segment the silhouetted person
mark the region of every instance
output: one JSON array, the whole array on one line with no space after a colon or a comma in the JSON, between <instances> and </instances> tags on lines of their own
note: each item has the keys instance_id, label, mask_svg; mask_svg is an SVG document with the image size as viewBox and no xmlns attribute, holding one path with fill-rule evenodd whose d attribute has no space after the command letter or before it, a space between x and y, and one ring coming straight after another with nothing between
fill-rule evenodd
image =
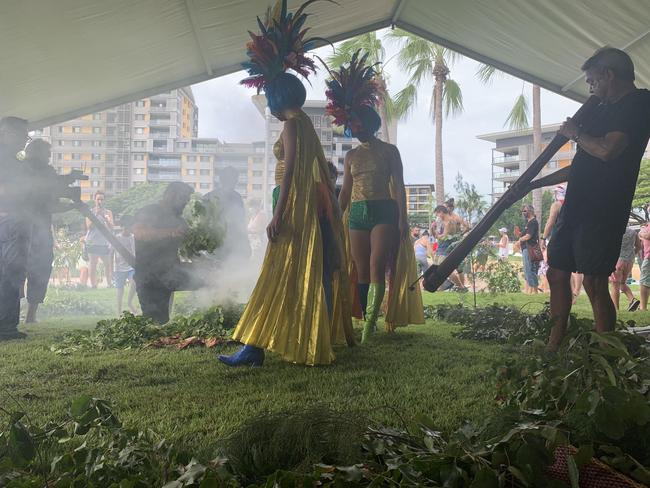
<instances>
[{"instance_id":1,"label":"silhouetted person","mask_svg":"<svg viewBox=\"0 0 650 488\"><path fill-rule=\"evenodd\" d=\"M26 271L27 282L25 295L28 303L27 313L25 319L25 323L31 323L36 321L36 314L39 304L43 302L46 294L52 270L52 264L54 256L53 249L54 243L52 227L52 214L58 212L69 210L72 205L60 203L58 198L49 192L35 192L31 198L29 214L30 233ZM29 143L25 150L26 156L24 162L28 169L32 181L39 180L45 182L54 180L57 174L54 168L49 165L50 157L50 144L42 139L35 139Z\"/></svg>"},{"instance_id":2,"label":"silhouetted person","mask_svg":"<svg viewBox=\"0 0 650 488\"><path fill-rule=\"evenodd\" d=\"M0 118L0 341L25 337L25 334L17 330L20 312L20 290L25 278L29 228L27 209L27 199L32 195L27 191L28 177L26 165L17 159L17 153L23 149L28 139L28 128L26 120L15 117Z\"/></svg>"},{"instance_id":3,"label":"silhouetted person","mask_svg":"<svg viewBox=\"0 0 650 488\"><path fill-rule=\"evenodd\" d=\"M190 276L186 268L182 266L178 254L179 248L188 229L188 225L181 215L193 192L189 185L179 182L172 182L167 187L159 203L146 206L136 213L133 228L135 240L135 280L137 293L143 315L152 318L161 324L169 321L170 300L174 291L189 289Z\"/></svg>"},{"instance_id":4,"label":"silhouetted person","mask_svg":"<svg viewBox=\"0 0 650 488\"><path fill-rule=\"evenodd\" d=\"M230 256L248 258L251 254L251 249L248 237L245 206L241 195L235 190L239 176L238 172L232 165L218 171L219 185L216 189L206 194L204 198L208 200L216 201L221 210L226 226L226 233L223 244L214 253L217 258L225 260Z\"/></svg>"}]
</instances>

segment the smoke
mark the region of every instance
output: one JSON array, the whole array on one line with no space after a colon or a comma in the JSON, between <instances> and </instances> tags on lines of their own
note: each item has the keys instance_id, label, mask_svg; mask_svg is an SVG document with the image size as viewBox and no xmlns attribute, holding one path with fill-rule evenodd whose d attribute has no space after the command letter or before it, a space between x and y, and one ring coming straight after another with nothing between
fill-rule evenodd
<instances>
[{"instance_id":1,"label":"smoke","mask_svg":"<svg viewBox=\"0 0 650 488\"><path fill-rule=\"evenodd\" d=\"M265 250L265 246L256 251L249 257L233 254L218 253L218 261L212 265L206 266L200 273L199 279L207 285L193 292L191 300L197 308L205 308L216 305L222 305L232 303L246 303L249 299L260 273Z\"/></svg>"}]
</instances>

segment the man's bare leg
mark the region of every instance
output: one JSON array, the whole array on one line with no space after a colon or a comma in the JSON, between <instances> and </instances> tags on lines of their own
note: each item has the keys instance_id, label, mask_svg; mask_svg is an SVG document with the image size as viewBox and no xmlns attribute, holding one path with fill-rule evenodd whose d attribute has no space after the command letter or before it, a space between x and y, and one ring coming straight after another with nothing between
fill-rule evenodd
<instances>
[{"instance_id":1,"label":"man's bare leg","mask_svg":"<svg viewBox=\"0 0 650 488\"><path fill-rule=\"evenodd\" d=\"M649 300L650 292L650 287L649 287L642 285L640 287L640 310L643 311L647 310L648 298Z\"/></svg>"},{"instance_id":2,"label":"man's bare leg","mask_svg":"<svg viewBox=\"0 0 650 488\"><path fill-rule=\"evenodd\" d=\"M596 331L601 332L614 331L616 320L616 309L609 293L608 286L608 275L597 276L585 274L583 284L592 305L595 322Z\"/></svg>"},{"instance_id":3,"label":"man's bare leg","mask_svg":"<svg viewBox=\"0 0 650 488\"><path fill-rule=\"evenodd\" d=\"M572 303L571 273L553 268L549 268L547 274L550 290L550 306L553 323L546 350L553 351L557 350L564 337Z\"/></svg>"}]
</instances>

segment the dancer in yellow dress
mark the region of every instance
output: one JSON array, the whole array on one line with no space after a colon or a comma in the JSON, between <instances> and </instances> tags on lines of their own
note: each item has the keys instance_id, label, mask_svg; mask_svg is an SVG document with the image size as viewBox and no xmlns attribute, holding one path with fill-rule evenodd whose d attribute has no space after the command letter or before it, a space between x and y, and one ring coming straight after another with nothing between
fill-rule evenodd
<instances>
[{"instance_id":1,"label":"dancer in yellow dress","mask_svg":"<svg viewBox=\"0 0 650 488\"><path fill-rule=\"evenodd\" d=\"M410 291L409 284L417 279L417 268L413 248L410 243L402 165L399 151L395 146L379 140L375 135L382 123L375 109L379 85L376 80L374 68L365 64L367 57L358 52L353 55L350 64L330 73L333 78L327 82L328 112L337 124L345 127L346 134L357 138L362 144L346 153L343 186L339 196L340 207L344 212L349 205L349 232L352 256L358 281L358 291L365 318L362 343L375 331L380 308L384 298L387 271L389 275L389 296L385 322L387 330L410 323L424 323L422 300L419 286Z\"/></svg>"},{"instance_id":2,"label":"dancer in yellow dress","mask_svg":"<svg viewBox=\"0 0 650 488\"><path fill-rule=\"evenodd\" d=\"M289 68L305 76L315 71L314 61L306 57L304 52L310 41L303 41L304 5L294 14L288 12L284 0L268 16L262 35L254 37L247 47L251 61L245 65L252 76L241 83L264 90L271 113L284 123L283 132L273 148L276 159L276 187L273 193L273 217L267 228L269 241L260 277L232 338L246 344L233 356L219 356L220 360L230 366L247 365L262 366L265 350L275 351L286 361L309 365L330 364L334 359L332 344L342 342L353 344L347 265L343 248L343 230L340 212L321 145L310 119L301 109L306 97L305 88L297 77L283 71Z\"/></svg>"}]
</instances>

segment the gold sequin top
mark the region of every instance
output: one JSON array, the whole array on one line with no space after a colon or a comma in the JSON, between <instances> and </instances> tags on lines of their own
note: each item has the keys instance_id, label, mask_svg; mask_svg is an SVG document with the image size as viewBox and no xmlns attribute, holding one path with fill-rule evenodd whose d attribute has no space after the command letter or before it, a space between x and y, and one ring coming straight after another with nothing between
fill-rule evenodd
<instances>
[{"instance_id":1,"label":"gold sequin top","mask_svg":"<svg viewBox=\"0 0 650 488\"><path fill-rule=\"evenodd\" d=\"M275 143L273 147L273 152L276 159L277 160L275 168L275 182L277 186L281 185L284 175L285 171L284 150L281 136Z\"/></svg>"},{"instance_id":2,"label":"gold sequin top","mask_svg":"<svg viewBox=\"0 0 650 488\"><path fill-rule=\"evenodd\" d=\"M368 143L362 143L351 153L350 166L353 182L352 186L351 199L353 202L371 200L385 200L391 198L389 186L391 175L392 146L377 140L373 140Z\"/></svg>"}]
</instances>

